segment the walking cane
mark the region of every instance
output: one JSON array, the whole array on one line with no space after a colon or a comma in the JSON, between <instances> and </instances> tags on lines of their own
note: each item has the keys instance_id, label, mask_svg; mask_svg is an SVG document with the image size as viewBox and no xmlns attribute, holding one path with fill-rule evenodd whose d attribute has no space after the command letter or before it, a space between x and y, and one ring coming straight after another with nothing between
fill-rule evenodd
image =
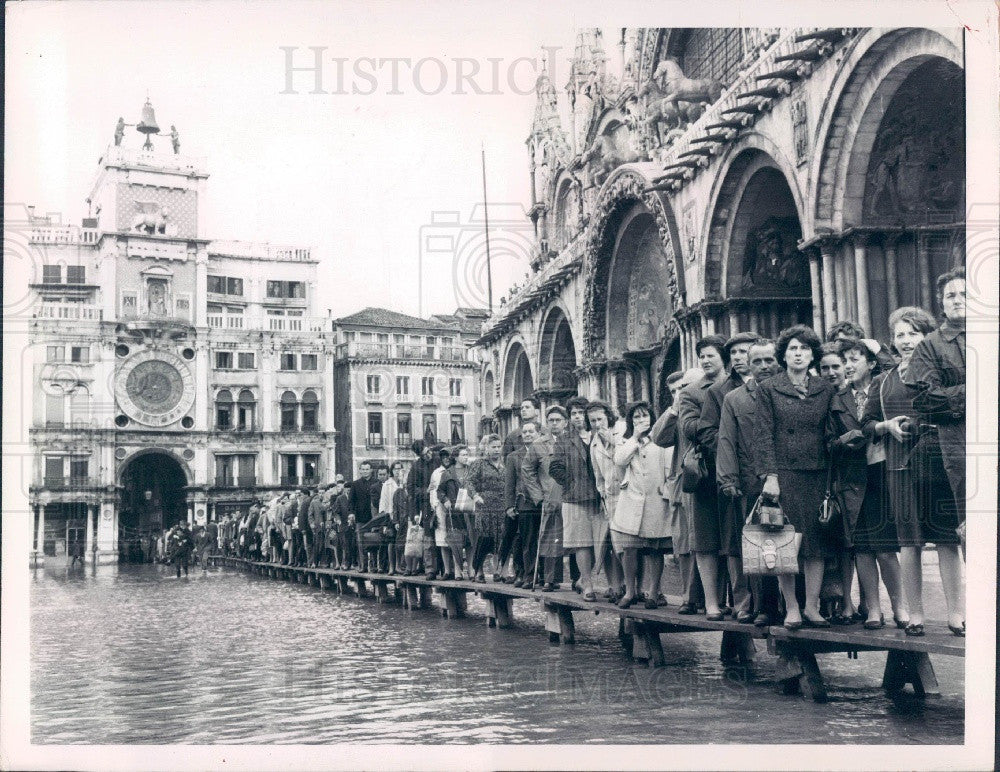
<instances>
[{"instance_id":1,"label":"walking cane","mask_svg":"<svg viewBox=\"0 0 1000 772\"><path fill-rule=\"evenodd\" d=\"M470 521L469 513L463 510L463 518L466 525L470 545L471 553L469 560L469 569L472 574L473 580L476 572L473 565L478 549L478 542L479 536L474 527L474 520Z\"/></svg>"},{"instance_id":2,"label":"walking cane","mask_svg":"<svg viewBox=\"0 0 1000 772\"><path fill-rule=\"evenodd\" d=\"M541 517L536 549L536 557L532 581L533 585L537 584L538 572L538 567L540 556L540 546L545 527L547 523L548 515L547 504L543 501L541 509Z\"/></svg>"}]
</instances>

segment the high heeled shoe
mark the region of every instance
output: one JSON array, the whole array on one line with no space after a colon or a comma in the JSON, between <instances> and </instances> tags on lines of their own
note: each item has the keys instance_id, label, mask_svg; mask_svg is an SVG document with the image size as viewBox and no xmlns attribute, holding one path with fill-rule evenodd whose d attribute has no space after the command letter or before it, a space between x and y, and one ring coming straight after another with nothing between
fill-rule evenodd
<instances>
[{"instance_id":1,"label":"high heeled shoe","mask_svg":"<svg viewBox=\"0 0 1000 772\"><path fill-rule=\"evenodd\" d=\"M961 627L954 626L948 623L948 627L952 634L958 637L966 637L966 629L965 622L963 622Z\"/></svg>"}]
</instances>

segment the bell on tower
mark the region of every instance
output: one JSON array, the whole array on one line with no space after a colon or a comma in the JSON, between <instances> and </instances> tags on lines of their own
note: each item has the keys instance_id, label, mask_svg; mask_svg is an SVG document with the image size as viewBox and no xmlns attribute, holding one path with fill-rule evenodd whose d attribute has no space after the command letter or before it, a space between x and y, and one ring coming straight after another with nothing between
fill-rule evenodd
<instances>
[{"instance_id":1,"label":"bell on tower","mask_svg":"<svg viewBox=\"0 0 1000 772\"><path fill-rule=\"evenodd\" d=\"M153 150L153 146L151 140L151 135L159 133L159 128L157 124L153 108L148 97L142 109L141 119L136 127L139 132L146 135L146 140L142 147L145 150Z\"/></svg>"}]
</instances>

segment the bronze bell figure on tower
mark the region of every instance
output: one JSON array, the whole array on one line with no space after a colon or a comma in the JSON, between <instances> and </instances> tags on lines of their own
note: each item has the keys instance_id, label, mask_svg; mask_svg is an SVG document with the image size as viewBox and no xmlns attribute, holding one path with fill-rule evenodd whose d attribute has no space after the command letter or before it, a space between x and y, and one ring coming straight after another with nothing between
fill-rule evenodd
<instances>
[{"instance_id":1,"label":"bronze bell figure on tower","mask_svg":"<svg viewBox=\"0 0 1000 772\"><path fill-rule=\"evenodd\" d=\"M157 124L153 108L148 97L142 109L141 119L136 127L138 131L146 135L146 140L143 146L143 150L153 150L153 146L151 140L151 135L159 133L159 128Z\"/></svg>"}]
</instances>

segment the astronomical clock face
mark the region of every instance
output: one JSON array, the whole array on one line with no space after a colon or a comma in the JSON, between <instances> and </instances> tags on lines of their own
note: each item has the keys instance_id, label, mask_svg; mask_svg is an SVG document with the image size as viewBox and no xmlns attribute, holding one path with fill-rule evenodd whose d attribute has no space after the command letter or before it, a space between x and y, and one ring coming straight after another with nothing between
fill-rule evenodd
<instances>
[{"instance_id":1,"label":"astronomical clock face","mask_svg":"<svg viewBox=\"0 0 1000 772\"><path fill-rule=\"evenodd\" d=\"M165 426L177 421L190 410L194 402L194 378L187 366L180 358L168 352L141 352L126 360L119 370L116 379L116 397L122 409L130 418L138 423L153 426Z\"/></svg>"}]
</instances>

